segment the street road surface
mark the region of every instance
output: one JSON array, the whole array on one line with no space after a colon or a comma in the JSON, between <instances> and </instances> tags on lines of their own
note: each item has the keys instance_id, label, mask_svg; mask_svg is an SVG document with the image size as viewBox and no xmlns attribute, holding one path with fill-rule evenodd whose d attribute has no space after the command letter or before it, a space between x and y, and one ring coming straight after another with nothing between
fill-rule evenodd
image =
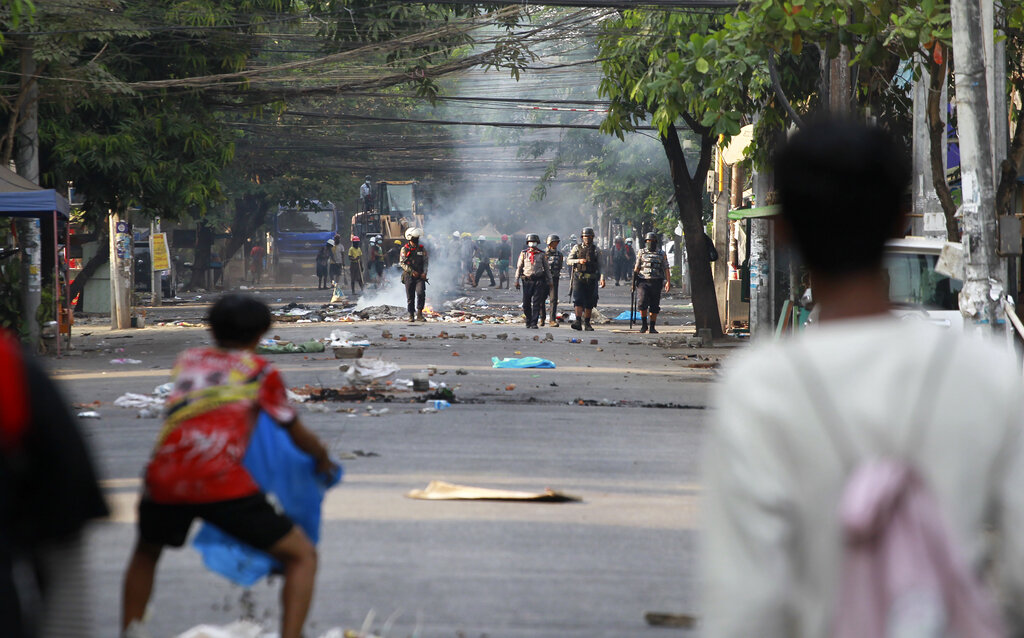
<instances>
[{"instance_id":1,"label":"street road surface","mask_svg":"<svg viewBox=\"0 0 1024 638\"><path fill-rule=\"evenodd\" d=\"M317 592L306 635L318 637L332 628L358 629L372 612L376 632L393 615L387 636L622 638L686 633L645 625L644 611L694 612L697 605L695 513L699 486L699 448L709 417L706 408L717 370L709 366L735 349L735 340L698 351L677 343L693 330L687 298L666 298L660 335L627 334L628 323L598 325L593 333L571 331L567 325L533 331L517 325L384 322L275 324L270 333L296 342L325 337L334 329L349 330L374 342L366 354L401 364L403 378L434 365L438 371L430 380L452 385L460 402L437 414L423 414L412 393L392 403L328 403L329 413L300 408L301 418L345 459L346 480L326 498ZM89 529L88 548L95 636L116 636L122 573L132 545L139 478L161 423L111 405L124 392L148 393L165 381L177 351L209 342L203 328L153 327L161 319L199 320L213 294L196 301L150 310L145 330L110 331L103 319L77 325L73 356L46 361L70 402L100 403L101 419L80 420L98 462L113 516ZM191 547L163 554L148 624L154 637L169 638L201 623L222 624L249 615L276 631L280 582L260 583L249 594L206 570ZM537 491L548 487L581 497L582 503L435 502L406 499L407 491L425 487L432 479L482 487ZM290 387L343 385L337 362L329 353L272 355ZM263 288L256 292L276 308L288 302L325 304L330 292L297 288ZM557 363L555 370L495 370L490 357L541 356ZM601 309L610 317L630 307L627 286L602 290ZM470 292L495 304L516 302L516 293L486 289ZM113 358L138 358L140 365L111 364ZM388 409L382 416L366 416L367 407ZM554 341L534 342L550 332Z\"/></svg>"}]
</instances>

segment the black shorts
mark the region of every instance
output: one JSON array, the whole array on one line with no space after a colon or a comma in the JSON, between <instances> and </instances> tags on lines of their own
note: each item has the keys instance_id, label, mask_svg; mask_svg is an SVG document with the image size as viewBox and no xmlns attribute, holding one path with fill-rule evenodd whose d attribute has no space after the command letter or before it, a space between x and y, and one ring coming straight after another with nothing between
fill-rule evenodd
<instances>
[{"instance_id":1,"label":"black shorts","mask_svg":"<svg viewBox=\"0 0 1024 638\"><path fill-rule=\"evenodd\" d=\"M660 304L664 283L664 279L658 279L656 280L639 280L637 286L637 291L638 309L642 311L649 311L654 314L660 313L661 309Z\"/></svg>"},{"instance_id":2,"label":"black shorts","mask_svg":"<svg viewBox=\"0 0 1024 638\"><path fill-rule=\"evenodd\" d=\"M139 505L138 524L140 539L151 543L176 547L180 547L185 543L193 519L200 518L214 525L231 536L257 549L266 550L283 538L295 524L272 504L264 493L258 493L244 498L198 504L162 504L143 498Z\"/></svg>"},{"instance_id":3,"label":"black shorts","mask_svg":"<svg viewBox=\"0 0 1024 638\"><path fill-rule=\"evenodd\" d=\"M599 298L598 287L598 281L596 278L592 280L577 280L573 285L572 297L574 306L586 309L592 309L596 307Z\"/></svg>"}]
</instances>

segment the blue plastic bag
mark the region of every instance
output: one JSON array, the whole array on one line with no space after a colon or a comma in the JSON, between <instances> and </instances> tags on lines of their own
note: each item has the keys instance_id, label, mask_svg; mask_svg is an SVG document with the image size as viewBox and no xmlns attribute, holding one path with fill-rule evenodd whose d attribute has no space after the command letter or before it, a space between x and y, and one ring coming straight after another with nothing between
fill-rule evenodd
<instances>
[{"instance_id":1,"label":"blue plastic bag","mask_svg":"<svg viewBox=\"0 0 1024 638\"><path fill-rule=\"evenodd\" d=\"M327 490L341 481L343 473L340 464L334 475L327 477L315 474L315 461L296 447L286 431L264 412L260 414L249 444L243 464L263 491L273 496L292 520L301 527L314 544L319 541L322 501ZM209 569L244 587L250 587L280 565L269 555L235 539L215 526L205 522L192 542Z\"/></svg>"},{"instance_id":2,"label":"blue plastic bag","mask_svg":"<svg viewBox=\"0 0 1024 638\"><path fill-rule=\"evenodd\" d=\"M630 311L624 311L614 318L614 320L619 321L630 321ZM640 321L642 317L639 312L633 312L633 321Z\"/></svg>"},{"instance_id":3,"label":"blue plastic bag","mask_svg":"<svg viewBox=\"0 0 1024 638\"><path fill-rule=\"evenodd\" d=\"M536 357L508 358L500 359L497 357L492 357L492 368L555 368L556 366L552 361Z\"/></svg>"}]
</instances>

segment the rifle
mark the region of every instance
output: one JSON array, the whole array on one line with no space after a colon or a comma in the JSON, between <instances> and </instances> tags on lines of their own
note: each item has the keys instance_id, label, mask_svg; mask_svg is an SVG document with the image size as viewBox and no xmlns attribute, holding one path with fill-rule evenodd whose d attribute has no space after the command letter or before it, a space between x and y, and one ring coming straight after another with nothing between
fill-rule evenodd
<instances>
[{"instance_id":1,"label":"rifle","mask_svg":"<svg viewBox=\"0 0 1024 638\"><path fill-rule=\"evenodd\" d=\"M634 271L632 279L631 301L630 316L630 330L632 330L635 322L635 318L637 301L636 278L636 274Z\"/></svg>"}]
</instances>

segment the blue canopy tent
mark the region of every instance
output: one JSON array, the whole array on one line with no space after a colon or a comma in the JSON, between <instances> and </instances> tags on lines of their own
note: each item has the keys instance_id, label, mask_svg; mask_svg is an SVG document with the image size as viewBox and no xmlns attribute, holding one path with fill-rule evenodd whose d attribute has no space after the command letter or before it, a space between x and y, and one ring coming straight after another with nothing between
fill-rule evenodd
<instances>
[{"instance_id":1,"label":"blue canopy tent","mask_svg":"<svg viewBox=\"0 0 1024 638\"><path fill-rule=\"evenodd\" d=\"M52 222L53 258L53 266L55 290L59 290L60 274L59 243L59 217L65 220L69 219L70 205L67 199L52 189L44 189L6 168L0 167L0 217L31 217ZM60 355L61 348L60 327L63 322L60 313L60 294L54 294L54 315L58 322L57 343L57 354ZM70 321L66 321L68 334L70 339ZM65 299L66 306L70 306L70 299ZM69 244L65 235L65 247ZM69 292L65 286L65 296Z\"/></svg>"}]
</instances>

